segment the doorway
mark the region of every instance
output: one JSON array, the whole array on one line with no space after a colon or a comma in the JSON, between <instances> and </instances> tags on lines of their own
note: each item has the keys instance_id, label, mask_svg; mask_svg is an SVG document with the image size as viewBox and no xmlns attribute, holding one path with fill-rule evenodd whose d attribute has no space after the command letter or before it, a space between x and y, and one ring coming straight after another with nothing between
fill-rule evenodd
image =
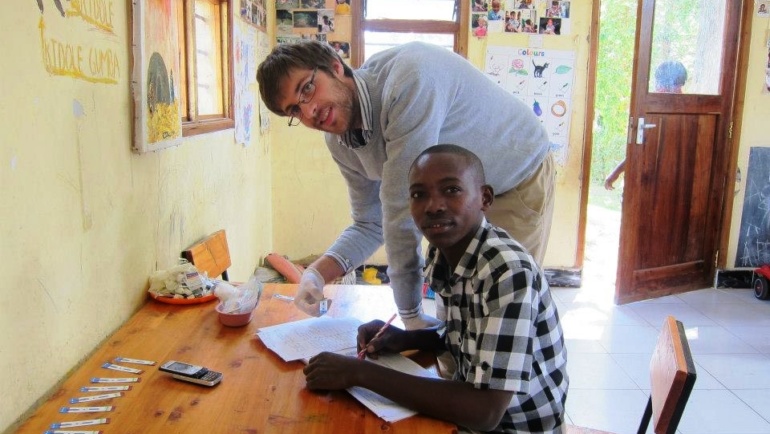
<instances>
[{"instance_id":1,"label":"doorway","mask_svg":"<svg viewBox=\"0 0 770 434\"><path fill-rule=\"evenodd\" d=\"M683 4L672 0L638 0L635 19L610 18L615 6L631 15L632 10L624 0L602 2L594 16L601 20L600 33L604 45L595 39L597 66L594 132L598 138L592 141L592 185L600 178L601 158L618 146L603 146L600 139L605 131L610 131L615 144L625 140L625 174L615 297L618 304L706 287L712 282L720 247L721 217L732 138L733 98L736 85L736 70L742 1L730 2L719 0L715 3L696 2ZM626 48L610 48L619 35L609 36L619 21L637 23L633 50ZM631 99L615 107L603 107L602 100L607 92L624 92L629 89ZM602 55L611 57L611 66L621 71L617 77L608 77L612 70L603 69ZM602 80L610 80L613 88L601 89ZM632 62L624 61L623 55L632 54ZM629 77L632 82L630 88L622 80ZM625 121L622 135L616 127ZM612 116L620 118L612 129Z\"/></svg>"},{"instance_id":2,"label":"doorway","mask_svg":"<svg viewBox=\"0 0 770 434\"><path fill-rule=\"evenodd\" d=\"M586 217L585 254L582 277L584 288L601 292L601 296L611 300L614 295L618 256L624 174L620 173L609 189L605 187L605 180L625 157L633 67L634 33L628 31L629 23L636 23L638 0L614 0L601 2L599 13L600 28L598 39L594 109L594 119L592 129L592 145Z\"/></svg>"}]
</instances>

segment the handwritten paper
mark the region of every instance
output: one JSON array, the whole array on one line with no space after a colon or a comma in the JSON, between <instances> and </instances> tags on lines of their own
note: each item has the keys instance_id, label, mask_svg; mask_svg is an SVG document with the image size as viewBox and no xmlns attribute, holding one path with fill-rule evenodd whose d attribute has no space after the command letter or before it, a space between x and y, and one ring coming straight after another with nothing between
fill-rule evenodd
<instances>
[{"instance_id":1,"label":"handwritten paper","mask_svg":"<svg viewBox=\"0 0 770 434\"><path fill-rule=\"evenodd\" d=\"M305 364L312 357L324 351L328 351L350 357L358 357L355 345L358 327L363 323L355 318L339 318L319 317L277 325L260 329L257 334L267 347L278 354L285 361L302 360ZM353 387L346 390L379 417L388 422L395 422L415 415L417 412L404 407L370 390L359 387ZM376 359L366 359L369 362L412 375L424 377L437 378L435 374L425 369L410 359L400 354L383 353Z\"/></svg>"},{"instance_id":2,"label":"handwritten paper","mask_svg":"<svg viewBox=\"0 0 770 434\"><path fill-rule=\"evenodd\" d=\"M353 318L335 318L319 317L286 323L260 329L257 334L266 346L277 354L285 361L308 359L324 351L334 352L350 348L355 349L358 326L362 324L360 320Z\"/></svg>"}]
</instances>

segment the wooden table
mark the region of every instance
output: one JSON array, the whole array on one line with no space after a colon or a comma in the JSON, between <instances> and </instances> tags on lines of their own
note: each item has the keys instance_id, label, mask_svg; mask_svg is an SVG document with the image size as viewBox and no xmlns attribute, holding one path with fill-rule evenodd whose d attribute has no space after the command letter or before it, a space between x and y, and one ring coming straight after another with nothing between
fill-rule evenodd
<instances>
[{"instance_id":1,"label":"wooden table","mask_svg":"<svg viewBox=\"0 0 770 434\"><path fill-rule=\"evenodd\" d=\"M44 433L52 423L110 417L110 424L70 429L75 430L100 430L106 434L183 433L187 434L230 433L456 433L455 425L419 415L394 423L384 422L344 391L317 393L306 390L302 362L285 362L267 348L255 335L257 328L307 318L292 303L276 298L274 294L293 295L297 285L267 284L251 323L244 327L232 328L221 325L215 311L216 301L195 305L170 305L151 300L108 339L63 384L61 388L20 427L18 433ZM387 320L395 311L391 288L383 286L329 285L324 292L334 300L328 315L336 317L352 316L366 322L376 318ZM69 404L70 398L97 394L80 392L81 386L92 386L91 377L124 377L133 375L101 368L101 364L116 357L150 360L158 362L137 376L142 379L121 397L105 401ZM159 364L171 359L205 366L224 373L222 383L211 388L179 381L156 369ZM59 408L70 405L89 406L114 405L115 410L103 413L61 414ZM415 360L427 367L436 360L428 355L417 353ZM140 367L122 362L123 366ZM395 325L402 326L397 319Z\"/></svg>"}]
</instances>

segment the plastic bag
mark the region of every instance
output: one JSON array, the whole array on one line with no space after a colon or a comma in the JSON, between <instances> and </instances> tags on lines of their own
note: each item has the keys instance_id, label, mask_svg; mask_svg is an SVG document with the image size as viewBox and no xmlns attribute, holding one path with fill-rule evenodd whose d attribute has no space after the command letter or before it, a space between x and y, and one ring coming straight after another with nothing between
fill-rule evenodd
<instances>
[{"instance_id":1,"label":"plastic bag","mask_svg":"<svg viewBox=\"0 0 770 434\"><path fill-rule=\"evenodd\" d=\"M225 281L215 281L214 294L219 298L221 306L220 311L226 313L236 314L249 312L253 310L257 307L263 288L261 281L256 276L252 276L248 282L236 287Z\"/></svg>"},{"instance_id":2,"label":"plastic bag","mask_svg":"<svg viewBox=\"0 0 770 434\"><path fill-rule=\"evenodd\" d=\"M175 298L198 298L207 296L211 294L214 287L214 283L205 273L201 274L191 263L185 261L176 266L167 270L160 270L153 273L149 278L150 286L148 291L152 293L156 296L161 296Z\"/></svg>"}]
</instances>

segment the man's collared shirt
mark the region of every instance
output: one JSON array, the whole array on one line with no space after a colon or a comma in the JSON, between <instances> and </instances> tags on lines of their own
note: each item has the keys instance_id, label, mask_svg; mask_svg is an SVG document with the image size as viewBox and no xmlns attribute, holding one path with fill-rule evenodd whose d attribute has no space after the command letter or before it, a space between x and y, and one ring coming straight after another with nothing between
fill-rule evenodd
<instances>
[{"instance_id":1,"label":"man's collared shirt","mask_svg":"<svg viewBox=\"0 0 770 434\"><path fill-rule=\"evenodd\" d=\"M353 149L359 148L365 146L371 137L372 131L371 127L373 120L371 98L365 82L354 73L354 78L359 98L362 122L362 130L351 129L339 136L339 144L346 146Z\"/></svg>"}]
</instances>

